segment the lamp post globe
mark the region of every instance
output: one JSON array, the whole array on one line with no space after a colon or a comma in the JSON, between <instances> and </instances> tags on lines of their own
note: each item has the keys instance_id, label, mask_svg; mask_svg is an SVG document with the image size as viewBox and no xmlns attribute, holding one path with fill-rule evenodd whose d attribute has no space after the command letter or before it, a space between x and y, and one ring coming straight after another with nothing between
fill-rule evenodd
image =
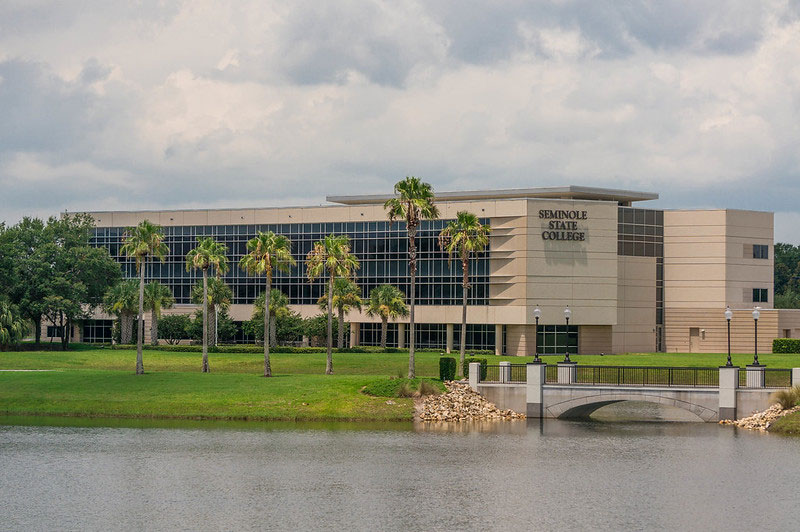
<instances>
[{"instance_id":1,"label":"lamp post globe","mask_svg":"<svg viewBox=\"0 0 800 532\"><path fill-rule=\"evenodd\" d=\"M567 339L569 336L569 322L571 315L571 311L568 304L564 311L564 315L566 323L566 333ZM571 362L569 355L569 351L568 348L565 357L564 362L569 363Z\"/></svg>"},{"instance_id":2,"label":"lamp post globe","mask_svg":"<svg viewBox=\"0 0 800 532\"><path fill-rule=\"evenodd\" d=\"M730 326L733 313L730 307L731 306L727 306L725 313L725 317L727 321L727 350L728 348L726 367L732 367L731 352Z\"/></svg>"},{"instance_id":3,"label":"lamp post globe","mask_svg":"<svg viewBox=\"0 0 800 532\"><path fill-rule=\"evenodd\" d=\"M535 351L534 364L540 364L541 362L538 352L538 334L539 320L541 316L541 310L538 305L534 309L533 313L535 320Z\"/></svg>"},{"instance_id":4,"label":"lamp post globe","mask_svg":"<svg viewBox=\"0 0 800 532\"><path fill-rule=\"evenodd\" d=\"M758 320L760 316L760 307L756 306L752 312L752 316L754 320L754 357L753 366L759 366L758 357L758 347L757 343L758 339Z\"/></svg>"}]
</instances>

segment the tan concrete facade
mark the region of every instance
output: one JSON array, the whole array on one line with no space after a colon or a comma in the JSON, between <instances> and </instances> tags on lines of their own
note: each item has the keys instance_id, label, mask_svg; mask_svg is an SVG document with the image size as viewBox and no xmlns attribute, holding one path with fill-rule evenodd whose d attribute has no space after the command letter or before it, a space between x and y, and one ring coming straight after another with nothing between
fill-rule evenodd
<instances>
[{"instance_id":1,"label":"tan concrete facade","mask_svg":"<svg viewBox=\"0 0 800 532\"><path fill-rule=\"evenodd\" d=\"M570 324L579 326L579 353L652 352L657 348L661 328L657 323L657 259L652 256L623 256L618 248L620 206L658 197L652 194L573 187L558 189L534 189L443 194L438 204L441 219L451 219L464 209L491 221L488 305L468 306L467 323L500 325L507 354L532 354L537 350L533 311L537 306L542 310L541 325L564 325L564 307L572 311ZM745 309L757 304L764 309L758 331L766 353L774 337L786 334L800 337L800 316L771 310L773 297L773 213L730 210L679 210L663 212L663 275L664 297L663 349L670 351L723 351L719 333L725 329L724 311L726 304L737 310L735 320L738 347L746 351ZM384 197L335 198L344 204L313 207L92 213L99 227L128 227L146 219L165 226L385 221ZM417 306L417 323L460 324L461 306ZM231 305L230 316L237 321L250 320L252 305ZM375 323L376 319L354 311L346 318L353 323ZM753 259L753 245L769 245L769 259ZM752 303L752 288L768 289L768 302ZM316 305L292 305L304 317L319 314ZM183 306L176 311L193 312L195 306Z\"/></svg>"}]
</instances>

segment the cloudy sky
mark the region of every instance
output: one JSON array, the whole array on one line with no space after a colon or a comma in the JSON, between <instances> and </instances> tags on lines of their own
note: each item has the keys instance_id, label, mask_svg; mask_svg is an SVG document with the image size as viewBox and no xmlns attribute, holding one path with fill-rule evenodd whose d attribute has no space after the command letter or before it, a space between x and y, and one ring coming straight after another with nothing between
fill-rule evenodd
<instances>
[{"instance_id":1,"label":"cloudy sky","mask_svg":"<svg viewBox=\"0 0 800 532\"><path fill-rule=\"evenodd\" d=\"M424 1L251 2L81 1L3 0L0 4L0 220L14 221L24 214L46 215L65 210L184 207L261 206L322 203L327 194L381 193L407 174L423 177L439 190L527 187L573 184L659 191L658 207L731 207L776 211L776 240L800 243L800 90L800 0L646 2L607 0L533 2Z\"/></svg>"}]
</instances>

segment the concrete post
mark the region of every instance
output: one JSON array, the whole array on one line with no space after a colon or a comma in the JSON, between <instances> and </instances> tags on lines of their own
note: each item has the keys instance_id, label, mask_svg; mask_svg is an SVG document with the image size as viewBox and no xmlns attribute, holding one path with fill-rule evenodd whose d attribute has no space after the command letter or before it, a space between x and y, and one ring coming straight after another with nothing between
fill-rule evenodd
<instances>
[{"instance_id":1,"label":"concrete post","mask_svg":"<svg viewBox=\"0 0 800 532\"><path fill-rule=\"evenodd\" d=\"M503 324L495 324L495 355L500 356L502 355L503 343Z\"/></svg>"},{"instance_id":2,"label":"concrete post","mask_svg":"<svg viewBox=\"0 0 800 532\"><path fill-rule=\"evenodd\" d=\"M748 365L746 368L746 384L747 388L765 388L765 365Z\"/></svg>"},{"instance_id":3,"label":"concrete post","mask_svg":"<svg viewBox=\"0 0 800 532\"><path fill-rule=\"evenodd\" d=\"M405 349L405 343L406 323L398 323L398 349Z\"/></svg>"},{"instance_id":4,"label":"concrete post","mask_svg":"<svg viewBox=\"0 0 800 532\"><path fill-rule=\"evenodd\" d=\"M526 414L528 418L543 418L543 389L546 379L546 365L529 363L527 366L527 380L526 391L527 401Z\"/></svg>"},{"instance_id":5,"label":"concrete post","mask_svg":"<svg viewBox=\"0 0 800 532\"><path fill-rule=\"evenodd\" d=\"M309 337L304 335L301 340L301 346L304 347L309 347Z\"/></svg>"},{"instance_id":6,"label":"concrete post","mask_svg":"<svg viewBox=\"0 0 800 532\"><path fill-rule=\"evenodd\" d=\"M558 378L557 380L558 384L574 384L577 380L577 362L557 362L558 372Z\"/></svg>"},{"instance_id":7,"label":"concrete post","mask_svg":"<svg viewBox=\"0 0 800 532\"><path fill-rule=\"evenodd\" d=\"M739 386L739 367L732 367L723 366L719 368L719 411L718 420L735 420L737 415L737 390Z\"/></svg>"},{"instance_id":8,"label":"concrete post","mask_svg":"<svg viewBox=\"0 0 800 532\"><path fill-rule=\"evenodd\" d=\"M454 324L450 323L446 323L446 353L449 354L453 351Z\"/></svg>"},{"instance_id":9,"label":"concrete post","mask_svg":"<svg viewBox=\"0 0 800 532\"><path fill-rule=\"evenodd\" d=\"M800 386L800 368L792 368L792 381L791 379L792 386Z\"/></svg>"},{"instance_id":10,"label":"concrete post","mask_svg":"<svg viewBox=\"0 0 800 532\"><path fill-rule=\"evenodd\" d=\"M360 323L352 322L351 321L350 326L349 344L351 348L359 345L360 329Z\"/></svg>"},{"instance_id":11,"label":"concrete post","mask_svg":"<svg viewBox=\"0 0 800 532\"><path fill-rule=\"evenodd\" d=\"M472 390L478 392L478 383L480 382L481 364L474 362L469 364L469 385Z\"/></svg>"},{"instance_id":12,"label":"concrete post","mask_svg":"<svg viewBox=\"0 0 800 532\"><path fill-rule=\"evenodd\" d=\"M499 369L499 383L507 383L511 382L511 362L502 362L502 360L499 364L500 368Z\"/></svg>"}]
</instances>

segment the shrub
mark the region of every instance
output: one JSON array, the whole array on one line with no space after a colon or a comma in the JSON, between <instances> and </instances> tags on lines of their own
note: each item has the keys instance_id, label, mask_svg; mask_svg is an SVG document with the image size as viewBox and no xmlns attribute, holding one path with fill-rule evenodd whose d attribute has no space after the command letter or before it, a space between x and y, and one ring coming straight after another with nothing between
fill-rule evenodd
<instances>
[{"instance_id":1,"label":"shrub","mask_svg":"<svg viewBox=\"0 0 800 532\"><path fill-rule=\"evenodd\" d=\"M411 384L408 380L404 380L399 387L396 394L397 397L406 398L414 397L415 393L412 388Z\"/></svg>"},{"instance_id":2,"label":"shrub","mask_svg":"<svg viewBox=\"0 0 800 532\"><path fill-rule=\"evenodd\" d=\"M778 391L772 394L771 400L778 403L783 409L788 409L792 408L800 403L800 385L797 385L792 388Z\"/></svg>"},{"instance_id":3,"label":"shrub","mask_svg":"<svg viewBox=\"0 0 800 532\"><path fill-rule=\"evenodd\" d=\"M449 357L440 357L439 362L439 376L440 380L445 381L450 381L455 379L457 368L457 362L455 358Z\"/></svg>"},{"instance_id":4,"label":"shrub","mask_svg":"<svg viewBox=\"0 0 800 532\"><path fill-rule=\"evenodd\" d=\"M441 392L441 390L431 382L427 380L421 380L419 386L418 391L421 396L434 395L439 395Z\"/></svg>"},{"instance_id":5,"label":"shrub","mask_svg":"<svg viewBox=\"0 0 800 532\"><path fill-rule=\"evenodd\" d=\"M189 339L188 330L192 323L189 315L183 314L176 314L162 316L158 323L158 331L160 339L165 339L169 345L176 345L180 340Z\"/></svg>"},{"instance_id":6,"label":"shrub","mask_svg":"<svg viewBox=\"0 0 800 532\"><path fill-rule=\"evenodd\" d=\"M480 379L485 381L487 374L487 370L488 362L486 358L466 357L464 364L464 377L469 379L469 363L481 363L481 370Z\"/></svg>"},{"instance_id":7,"label":"shrub","mask_svg":"<svg viewBox=\"0 0 800 532\"><path fill-rule=\"evenodd\" d=\"M800 339L790 338L777 338L773 340L772 353L792 354L800 353Z\"/></svg>"}]
</instances>

